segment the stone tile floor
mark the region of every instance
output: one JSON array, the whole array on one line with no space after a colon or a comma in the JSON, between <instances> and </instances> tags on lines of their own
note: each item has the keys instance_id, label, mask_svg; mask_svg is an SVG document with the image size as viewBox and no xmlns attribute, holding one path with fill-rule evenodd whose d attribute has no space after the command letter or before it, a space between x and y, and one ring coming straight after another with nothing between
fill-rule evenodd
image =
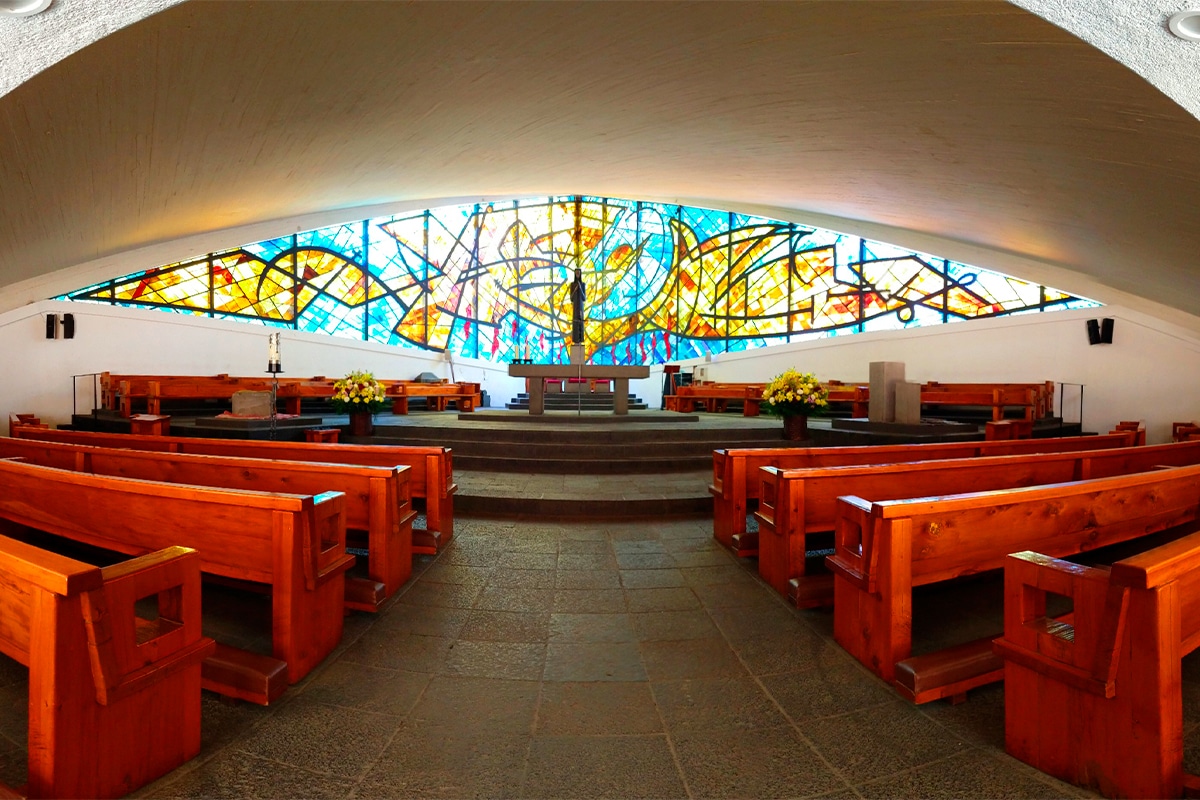
<instances>
[{"instance_id":1,"label":"stone tile floor","mask_svg":"<svg viewBox=\"0 0 1200 800\"><path fill-rule=\"evenodd\" d=\"M974 691L966 704L912 706L849 658L833 641L828 612L792 610L757 578L753 561L739 562L713 543L709 518L578 524L459 518L453 543L437 558L421 558L418 576L382 614L351 614L340 649L273 708L226 704L205 693L200 757L136 793L141 797L621 798L1088 797L1085 791L1053 780L1003 753L1003 689L997 685ZM920 594L915 605L919 626L915 636L926 647L939 646L949 626L964 640L992 631L999 583L987 578ZM25 672L0 656L0 780L23 783ZM236 625L262 623L262 598L240 596ZM245 634L247 645L265 647L260 634Z\"/></svg>"}]
</instances>

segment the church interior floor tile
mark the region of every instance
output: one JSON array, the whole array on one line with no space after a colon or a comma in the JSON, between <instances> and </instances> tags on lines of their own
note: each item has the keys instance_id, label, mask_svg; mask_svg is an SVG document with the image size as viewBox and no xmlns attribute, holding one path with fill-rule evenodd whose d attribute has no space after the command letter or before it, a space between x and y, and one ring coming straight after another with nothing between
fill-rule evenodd
<instances>
[{"instance_id":1,"label":"church interior floor tile","mask_svg":"<svg viewBox=\"0 0 1200 800\"><path fill-rule=\"evenodd\" d=\"M203 745L198 758L135 793L143 797L621 798L794 797L1081 797L1089 794L1030 769L1003 752L1003 686L974 690L965 704L910 705L833 643L829 611L795 609L758 579L753 560L738 560L711 542L711 520L683 519L630 522L538 522L463 516L455 519L456 536L441 555L417 559L412 582L377 615L354 613L346 619L346 638L335 654L270 707L225 704L206 692L203 699ZM23 783L25 670L0 656L0 696L6 711L0 726L0 780ZM990 621L987 581L955 587L950 595L918 599L920 614L939 614L972 632ZM1200 668L1185 664L1185 681L1200 681ZM1190 765L1200 735L1188 736Z\"/></svg>"}]
</instances>

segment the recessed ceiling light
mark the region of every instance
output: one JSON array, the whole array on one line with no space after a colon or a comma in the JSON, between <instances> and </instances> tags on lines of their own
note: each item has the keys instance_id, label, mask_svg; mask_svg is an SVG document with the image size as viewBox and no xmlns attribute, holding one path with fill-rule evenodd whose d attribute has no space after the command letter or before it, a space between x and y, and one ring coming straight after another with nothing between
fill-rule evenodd
<instances>
[{"instance_id":1,"label":"recessed ceiling light","mask_svg":"<svg viewBox=\"0 0 1200 800\"><path fill-rule=\"evenodd\" d=\"M1187 10L1178 12L1169 18L1168 27L1175 36L1188 41L1200 41L1200 10Z\"/></svg>"},{"instance_id":2,"label":"recessed ceiling light","mask_svg":"<svg viewBox=\"0 0 1200 800\"><path fill-rule=\"evenodd\" d=\"M46 10L51 4L53 0L0 0L0 14L5 14L15 16L28 16L39 13Z\"/></svg>"}]
</instances>

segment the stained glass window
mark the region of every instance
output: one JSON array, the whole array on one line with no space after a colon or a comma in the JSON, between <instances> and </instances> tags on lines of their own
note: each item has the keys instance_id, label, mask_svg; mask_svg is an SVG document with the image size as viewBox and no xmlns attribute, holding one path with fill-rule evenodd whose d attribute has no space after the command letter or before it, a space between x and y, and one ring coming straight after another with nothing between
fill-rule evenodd
<instances>
[{"instance_id":1,"label":"stained glass window","mask_svg":"<svg viewBox=\"0 0 1200 800\"><path fill-rule=\"evenodd\" d=\"M1099 305L1059 291L967 265L828 230L731 212L610 198L566 196L438 208L332 226L210 254L90 286L57 298L153 308L240 320L503 362L526 357L538 363L566 362L572 322L569 288L576 267L582 271L587 297L583 343L589 362L607 364L659 363L810 338L945 323L982 317Z\"/></svg>"}]
</instances>

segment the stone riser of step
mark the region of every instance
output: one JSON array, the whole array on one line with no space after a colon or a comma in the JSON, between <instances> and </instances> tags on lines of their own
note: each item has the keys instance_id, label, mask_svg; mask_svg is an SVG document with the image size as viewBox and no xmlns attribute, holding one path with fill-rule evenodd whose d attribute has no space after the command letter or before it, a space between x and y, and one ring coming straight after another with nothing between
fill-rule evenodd
<instances>
[{"instance_id":1,"label":"stone riser of step","mask_svg":"<svg viewBox=\"0 0 1200 800\"><path fill-rule=\"evenodd\" d=\"M391 440L395 443L421 445L436 444L458 447L478 442L485 435L489 443L513 447L525 447L532 443L593 446L616 445L641 448L653 445L673 446L683 443L701 444L706 448L788 446L782 438L782 427L738 428L724 431L698 428L689 430L677 425L665 429L634 425L621 429L597 430L589 426L568 427L552 427L488 428L485 434L478 430L422 426L386 425L376 423L375 438Z\"/></svg>"},{"instance_id":2,"label":"stone riser of step","mask_svg":"<svg viewBox=\"0 0 1200 800\"><path fill-rule=\"evenodd\" d=\"M712 496L689 498L626 500L549 499L490 497L459 494L455 499L455 512L465 514L509 515L525 517L616 518L658 517L665 515L712 514Z\"/></svg>"},{"instance_id":3,"label":"stone riser of step","mask_svg":"<svg viewBox=\"0 0 1200 800\"><path fill-rule=\"evenodd\" d=\"M456 461L463 456L503 459L519 456L523 458L573 460L590 462L611 460L615 461L636 458L642 455L679 458L710 458L714 449L753 447L763 447L763 441L677 442L659 447L640 445L618 444L570 443L544 443L531 436L529 441L519 443L505 442L461 442L453 443L442 440L430 440L415 446L450 446L454 451ZM377 435L374 440L383 443ZM780 446L787 443L779 439Z\"/></svg>"},{"instance_id":4,"label":"stone riser of step","mask_svg":"<svg viewBox=\"0 0 1200 800\"><path fill-rule=\"evenodd\" d=\"M453 454L453 469L478 472L557 474L601 474L608 475L631 474L645 474L704 471L713 469L711 451L703 455L688 456L636 457L630 456L614 459L590 459L566 457L494 457L465 454L456 448Z\"/></svg>"},{"instance_id":5,"label":"stone riser of step","mask_svg":"<svg viewBox=\"0 0 1200 800\"><path fill-rule=\"evenodd\" d=\"M611 410L615 407L611 399L590 397L577 400L573 398L554 400L547 399L543 407L548 410L564 410L569 411L579 409L587 411ZM527 411L530 403L525 402L510 402L505 405L505 409ZM627 407L632 410L645 410L649 408L645 402L630 399Z\"/></svg>"},{"instance_id":6,"label":"stone riser of step","mask_svg":"<svg viewBox=\"0 0 1200 800\"><path fill-rule=\"evenodd\" d=\"M383 444L392 443L413 446L447 446L453 448L456 454L502 458L516 455L529 458L552 458L586 460L617 460L634 457L640 454L677 457L710 456L713 450L718 449L787 446L794 444L778 438L765 440L722 439L707 441L680 441L658 444L636 443L599 443L587 441L561 442L544 442L535 434L524 440L506 441L451 441L434 437L426 439L407 439L401 440L375 436L373 441Z\"/></svg>"}]
</instances>

